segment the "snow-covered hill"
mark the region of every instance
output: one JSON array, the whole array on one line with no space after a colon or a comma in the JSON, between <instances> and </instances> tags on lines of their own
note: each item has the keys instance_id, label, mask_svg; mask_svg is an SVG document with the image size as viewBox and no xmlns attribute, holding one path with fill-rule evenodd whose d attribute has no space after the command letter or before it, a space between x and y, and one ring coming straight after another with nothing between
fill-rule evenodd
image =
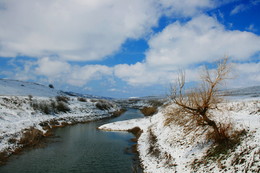
<instances>
[{"instance_id":1,"label":"snow-covered hill","mask_svg":"<svg viewBox=\"0 0 260 173\"><path fill-rule=\"evenodd\" d=\"M46 97L54 97L62 94L62 92L53 88L39 84L35 83L22 81L6 79L0 79L0 95L5 96L29 96L27 95Z\"/></svg>"},{"instance_id":2,"label":"snow-covered hill","mask_svg":"<svg viewBox=\"0 0 260 173\"><path fill-rule=\"evenodd\" d=\"M233 96L238 97L239 95L240 99L242 97L260 97L260 86L252 86L250 87L239 88L233 89L228 89L224 91L222 91L223 94L227 96Z\"/></svg>"}]
</instances>

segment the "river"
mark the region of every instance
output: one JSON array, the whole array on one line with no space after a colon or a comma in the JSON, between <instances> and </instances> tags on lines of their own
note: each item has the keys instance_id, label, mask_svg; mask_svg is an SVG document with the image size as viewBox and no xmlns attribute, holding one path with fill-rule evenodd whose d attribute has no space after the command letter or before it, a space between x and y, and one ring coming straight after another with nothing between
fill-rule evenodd
<instances>
[{"instance_id":1,"label":"river","mask_svg":"<svg viewBox=\"0 0 260 173\"><path fill-rule=\"evenodd\" d=\"M22 153L21 155L12 156L7 164L0 167L0 173L118 173L132 173L133 160L137 155L126 152L126 148L130 148L134 143L129 140L135 136L127 132L107 132L96 129L101 125L117 121L143 117L139 110L135 109L130 109L120 116L120 117L95 121L84 124L78 124L55 129L54 134L59 138L51 138L45 147L41 148L31 149Z\"/></svg>"}]
</instances>

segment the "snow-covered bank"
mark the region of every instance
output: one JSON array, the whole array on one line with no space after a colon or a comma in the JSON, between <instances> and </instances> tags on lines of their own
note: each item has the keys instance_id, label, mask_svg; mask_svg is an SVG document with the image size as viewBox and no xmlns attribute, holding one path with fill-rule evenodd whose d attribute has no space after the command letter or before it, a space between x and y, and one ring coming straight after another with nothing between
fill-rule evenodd
<instances>
[{"instance_id":1,"label":"snow-covered bank","mask_svg":"<svg viewBox=\"0 0 260 173\"><path fill-rule=\"evenodd\" d=\"M70 111L66 112L51 112L48 114L36 109L34 103L43 103L49 106L55 102L55 98L43 97L34 97L32 98L20 96L1 96L0 99L0 152L6 150L10 152L14 151L17 147L20 147L19 143L9 141L14 141L13 139L19 140L22 136L23 130L32 127L40 130L44 132L47 131L43 128L47 126L49 127L62 125L63 123L70 124L78 122L83 122L90 121L107 117L112 116L114 112L118 111L121 108L116 105L107 101L93 100L89 99L85 99L84 102L80 101L74 97L70 97L68 103L66 103ZM97 104L106 104L110 104L102 110L102 107L97 108Z\"/></svg>"},{"instance_id":2,"label":"snow-covered bank","mask_svg":"<svg viewBox=\"0 0 260 173\"><path fill-rule=\"evenodd\" d=\"M218 106L222 109L220 110L212 112L214 115L214 119L225 124L234 123L236 131L244 129L247 131L246 135L241 138L241 142L233 148L229 150L225 154L221 154L214 158L207 156L208 154L214 146L212 142L209 140L203 132L209 128L203 127L199 127L195 129L188 131L182 126L172 123L166 125L167 114L171 109L171 105L163 109L158 113L152 117L119 122L103 125L98 129L119 131L124 130L126 131L138 126L143 132L138 140L138 150L140 155L140 159L145 172L154 173L181 172L259 172L260 168L260 98L254 98L250 99L248 98L243 100L239 99L233 100L221 104Z\"/></svg>"},{"instance_id":3,"label":"snow-covered bank","mask_svg":"<svg viewBox=\"0 0 260 173\"><path fill-rule=\"evenodd\" d=\"M28 133L29 135L28 129L33 129L38 130L40 134L44 134L51 128L58 126L62 126L66 124L72 124L80 122L86 122L113 116L120 113L121 107L112 101L106 100L72 96L68 96L64 92L56 90L52 87L48 87L34 83L12 80L6 80L0 79L0 160L6 157L19 148L23 147L23 144L19 141Z\"/></svg>"},{"instance_id":4,"label":"snow-covered bank","mask_svg":"<svg viewBox=\"0 0 260 173\"><path fill-rule=\"evenodd\" d=\"M147 126L145 125L148 125L150 121L150 118L148 117L144 117L146 118L140 118L128 120L120 121L107 124L101 126L97 129L108 131L127 131L134 128L135 127L141 127L143 128Z\"/></svg>"}]
</instances>

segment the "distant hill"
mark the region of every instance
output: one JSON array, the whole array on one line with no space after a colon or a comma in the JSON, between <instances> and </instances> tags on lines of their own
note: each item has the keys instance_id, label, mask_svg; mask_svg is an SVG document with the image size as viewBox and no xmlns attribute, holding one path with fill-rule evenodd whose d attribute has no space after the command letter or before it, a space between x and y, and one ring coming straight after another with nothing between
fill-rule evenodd
<instances>
[{"instance_id":1,"label":"distant hill","mask_svg":"<svg viewBox=\"0 0 260 173\"><path fill-rule=\"evenodd\" d=\"M16 80L4 79L0 79L0 95L9 96L26 96L30 95L35 96L50 97L54 97L58 95L62 95L62 92L53 88L39 84L31 82L20 81Z\"/></svg>"},{"instance_id":2,"label":"distant hill","mask_svg":"<svg viewBox=\"0 0 260 173\"><path fill-rule=\"evenodd\" d=\"M108 97L98 96L87 94L82 94L74 92L62 92L65 94L71 96L81 97L86 98L101 99L112 100L113 98Z\"/></svg>"},{"instance_id":3,"label":"distant hill","mask_svg":"<svg viewBox=\"0 0 260 173\"><path fill-rule=\"evenodd\" d=\"M223 94L227 96L247 96L256 97L260 97L260 86L254 86L250 87L237 88L233 89L228 89L224 91L222 91Z\"/></svg>"},{"instance_id":4,"label":"distant hill","mask_svg":"<svg viewBox=\"0 0 260 173\"><path fill-rule=\"evenodd\" d=\"M60 95L64 95L80 97L88 98L103 99L112 99L112 98L97 96L87 94L83 94L72 92L66 92L59 90L54 89L56 88L51 88L47 86L32 82L28 82L16 80L6 79L0 79L0 96L28 96L28 95L44 97L54 97Z\"/></svg>"}]
</instances>

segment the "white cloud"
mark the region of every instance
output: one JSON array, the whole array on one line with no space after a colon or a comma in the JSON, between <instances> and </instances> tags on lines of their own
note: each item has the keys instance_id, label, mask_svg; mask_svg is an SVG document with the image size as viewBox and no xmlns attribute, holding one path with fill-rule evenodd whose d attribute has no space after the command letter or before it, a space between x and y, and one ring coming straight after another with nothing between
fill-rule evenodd
<instances>
[{"instance_id":1,"label":"white cloud","mask_svg":"<svg viewBox=\"0 0 260 173\"><path fill-rule=\"evenodd\" d=\"M7 0L3 0L2 3L6 8L0 10L0 56L14 57L18 55L24 55L34 57L41 57L45 56L56 55L67 60L94 60L101 59L108 55L112 54L119 49L122 43L128 38L138 38L149 32L151 26L155 26L159 17L157 9L152 0L133 0L129 1L115 0L54 0L50 1L34 0L13 1Z\"/></svg>"},{"instance_id":2,"label":"white cloud","mask_svg":"<svg viewBox=\"0 0 260 173\"><path fill-rule=\"evenodd\" d=\"M68 63L57 60L52 60L52 59L48 57L43 57L45 58L39 59L38 63L38 67L35 70L37 74L44 75L50 77L55 77L59 76L63 73L68 73L71 69L70 65Z\"/></svg>"},{"instance_id":3,"label":"white cloud","mask_svg":"<svg viewBox=\"0 0 260 173\"><path fill-rule=\"evenodd\" d=\"M107 77L113 74L113 72L112 68L106 66L100 65L87 65L82 67L76 66L73 67L71 73L67 76L63 76L66 78L66 82L69 84L76 86L82 86L92 80L98 80L102 79L103 75Z\"/></svg>"},{"instance_id":4,"label":"white cloud","mask_svg":"<svg viewBox=\"0 0 260 173\"><path fill-rule=\"evenodd\" d=\"M201 15L184 24L177 22L167 26L161 33L159 33L149 40L149 49L146 53L146 58L144 62L131 65L119 65L115 67L115 75L125 81L132 85L150 85L158 83L166 83L173 82L177 75L177 71L180 69L186 69L187 79L189 81L196 81L198 78L198 74L200 67L197 67L198 64L207 62L211 63L221 58L226 55L230 56L232 60L239 60L241 61L246 60L260 51L260 37L250 32L234 31L226 30L225 27L212 17Z\"/></svg>"},{"instance_id":5,"label":"white cloud","mask_svg":"<svg viewBox=\"0 0 260 173\"><path fill-rule=\"evenodd\" d=\"M159 0L160 4L166 9L166 13L169 15L173 15L172 14L179 16L192 16L197 14L206 9L208 9L212 8L216 6L216 1L208 0Z\"/></svg>"},{"instance_id":6,"label":"white cloud","mask_svg":"<svg viewBox=\"0 0 260 173\"><path fill-rule=\"evenodd\" d=\"M260 62L256 63L250 62L252 63L234 63L233 66L233 73L234 79L232 80L228 83L230 88L239 87L251 86L260 84Z\"/></svg>"},{"instance_id":7,"label":"white cloud","mask_svg":"<svg viewBox=\"0 0 260 173\"><path fill-rule=\"evenodd\" d=\"M185 16L191 16L199 13L205 9L213 8L220 1L214 0L134 0L129 1L117 0L53 0L49 1L39 0L26 0L20 1L2 0L0 11L0 56L5 57L14 57L18 55L23 55L33 57L42 57L55 55L65 60L78 61L99 60L118 51L123 43L129 38L137 39L144 36L150 32L151 27L156 26L159 18L167 11L172 15Z\"/></svg>"},{"instance_id":8,"label":"white cloud","mask_svg":"<svg viewBox=\"0 0 260 173\"><path fill-rule=\"evenodd\" d=\"M167 68L177 68L181 66L186 66L206 61L207 62L212 62L226 55L230 56L233 59L245 59L260 51L260 37L252 33L235 30L236 31L225 30L224 26L215 19L205 15L201 15L184 24L177 22L167 26L163 31L151 39L149 42L150 49L146 54L146 62L149 66Z\"/></svg>"},{"instance_id":9,"label":"white cloud","mask_svg":"<svg viewBox=\"0 0 260 173\"><path fill-rule=\"evenodd\" d=\"M234 7L233 9L230 13L230 15L234 15L247 10L253 7L254 6L258 5L260 2L260 0L251 0L246 4L240 4Z\"/></svg>"},{"instance_id":10,"label":"white cloud","mask_svg":"<svg viewBox=\"0 0 260 173\"><path fill-rule=\"evenodd\" d=\"M45 57L41 59L40 59L35 63L34 64L34 68L30 67L30 71L27 71L28 75L30 73L47 77L48 81L55 82L53 81L57 82L69 84L75 86L82 86L92 80L98 80L102 78L104 76L108 76L113 74L113 73L112 69L106 66L98 65L88 65L82 66L72 65L66 62L60 60L56 60L49 57Z\"/></svg>"},{"instance_id":11,"label":"white cloud","mask_svg":"<svg viewBox=\"0 0 260 173\"><path fill-rule=\"evenodd\" d=\"M114 69L115 76L123 80L128 82L131 85L135 85L133 86L140 85L151 85L156 83L160 81L161 80L165 80L166 77L170 77L172 75L170 74L165 74L165 73L160 71L156 72L148 67L144 63L140 63L138 62L137 64L131 65L123 64L115 66ZM162 78L160 77L165 76Z\"/></svg>"},{"instance_id":12,"label":"white cloud","mask_svg":"<svg viewBox=\"0 0 260 173\"><path fill-rule=\"evenodd\" d=\"M232 10L230 14L233 15L234 15L241 12L246 10L247 9L249 8L247 6L243 4L238 4L240 5L235 6L233 10Z\"/></svg>"}]
</instances>

